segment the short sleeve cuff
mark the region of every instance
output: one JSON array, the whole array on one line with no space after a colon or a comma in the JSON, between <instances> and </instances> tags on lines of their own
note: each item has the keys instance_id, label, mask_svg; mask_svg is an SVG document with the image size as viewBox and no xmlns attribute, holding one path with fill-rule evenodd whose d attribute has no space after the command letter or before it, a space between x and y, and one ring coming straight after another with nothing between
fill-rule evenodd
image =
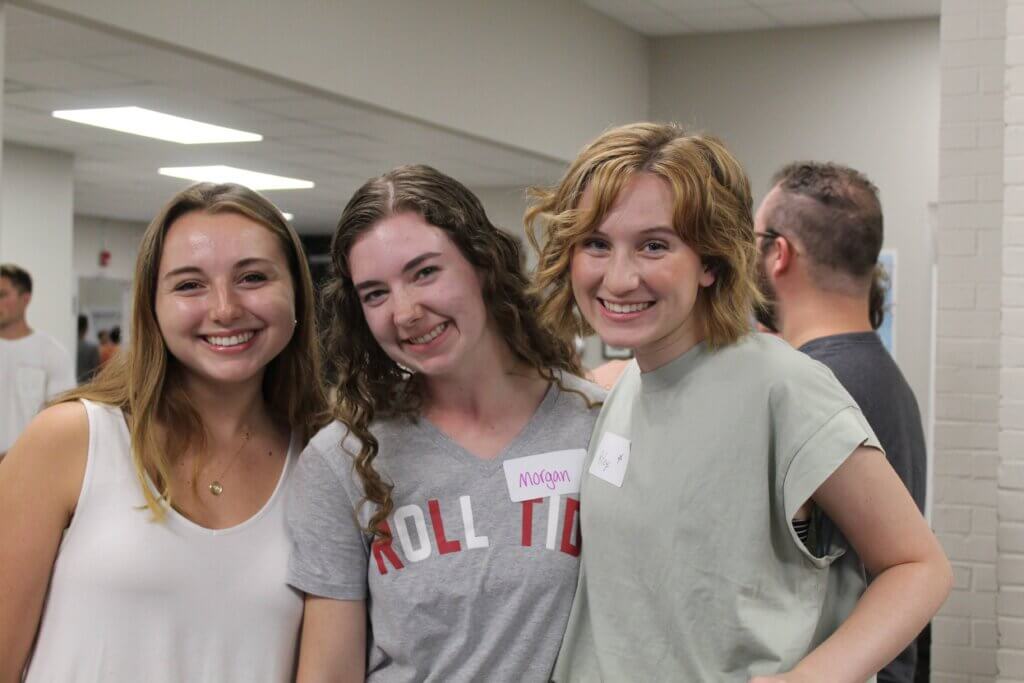
<instances>
[{"instance_id":1,"label":"short sleeve cuff","mask_svg":"<svg viewBox=\"0 0 1024 683\"><path fill-rule=\"evenodd\" d=\"M287 584L309 595L339 600L365 600L367 596L367 590L365 584L345 584L339 585L326 582L321 579L312 577L294 568L290 567L287 574Z\"/></svg>"},{"instance_id":2,"label":"short sleeve cuff","mask_svg":"<svg viewBox=\"0 0 1024 683\"><path fill-rule=\"evenodd\" d=\"M834 415L812 436L802 446L792 460L785 476L783 487L783 500L786 519L792 519L797 511L814 493L846 460L859 446L866 446L882 450L877 438L869 426L860 410L854 406L849 406Z\"/></svg>"}]
</instances>

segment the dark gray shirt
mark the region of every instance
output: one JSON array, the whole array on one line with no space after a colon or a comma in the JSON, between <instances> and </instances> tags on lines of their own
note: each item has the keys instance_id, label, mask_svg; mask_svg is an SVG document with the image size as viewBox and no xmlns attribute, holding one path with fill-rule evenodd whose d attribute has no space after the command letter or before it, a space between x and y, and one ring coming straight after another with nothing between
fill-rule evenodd
<instances>
[{"instance_id":1,"label":"dark gray shirt","mask_svg":"<svg viewBox=\"0 0 1024 683\"><path fill-rule=\"evenodd\" d=\"M813 340L803 345L800 350L827 366L856 401L872 429L877 436L891 464L908 489L919 509L924 510L926 485L926 452L924 435L918 405L913 392L896 364L874 331L833 335ZM916 646L913 642L901 655L878 675L878 683L913 682L916 663ZM851 549L845 559L848 564L859 561Z\"/></svg>"},{"instance_id":2,"label":"dark gray shirt","mask_svg":"<svg viewBox=\"0 0 1024 683\"><path fill-rule=\"evenodd\" d=\"M76 374L77 380L80 384L90 381L98 369L100 364L100 359L98 347L93 343L79 339L77 346L76 363Z\"/></svg>"}]
</instances>

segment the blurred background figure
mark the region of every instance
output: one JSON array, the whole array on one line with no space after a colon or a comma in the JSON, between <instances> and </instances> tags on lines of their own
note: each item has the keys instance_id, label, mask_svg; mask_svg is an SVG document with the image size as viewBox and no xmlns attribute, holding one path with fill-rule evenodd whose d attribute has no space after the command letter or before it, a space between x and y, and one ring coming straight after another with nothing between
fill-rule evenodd
<instances>
[{"instance_id":1,"label":"blurred background figure","mask_svg":"<svg viewBox=\"0 0 1024 683\"><path fill-rule=\"evenodd\" d=\"M760 250L760 284L767 302L758 312L758 324L779 335L796 348L827 366L857 402L885 451L886 456L922 512L925 506L927 455L919 407L911 387L875 332L884 320L885 276L878 263L883 241L883 215L877 187L862 173L850 167L830 163L798 162L783 167L773 178L773 186L756 213L755 228ZM878 683L910 683L914 678L918 647L913 643L878 675ZM863 581L864 567L853 549L838 561L829 581Z\"/></svg>"},{"instance_id":2,"label":"blurred background figure","mask_svg":"<svg viewBox=\"0 0 1024 683\"><path fill-rule=\"evenodd\" d=\"M89 381L98 369L100 365L99 347L86 339L89 325L88 316L79 313L78 320L78 337L76 359L76 377L80 384Z\"/></svg>"},{"instance_id":3,"label":"blurred background figure","mask_svg":"<svg viewBox=\"0 0 1024 683\"><path fill-rule=\"evenodd\" d=\"M100 343L99 350L100 367L106 364L116 353L120 348L120 344L121 336L120 327L116 326L107 331L107 330L100 331L99 336Z\"/></svg>"},{"instance_id":4,"label":"blurred background figure","mask_svg":"<svg viewBox=\"0 0 1024 683\"><path fill-rule=\"evenodd\" d=\"M0 264L0 459L38 411L58 394L76 386L70 355L54 338L45 333L33 330L27 323L26 311L32 297L32 278L28 272L14 264Z\"/></svg>"}]
</instances>

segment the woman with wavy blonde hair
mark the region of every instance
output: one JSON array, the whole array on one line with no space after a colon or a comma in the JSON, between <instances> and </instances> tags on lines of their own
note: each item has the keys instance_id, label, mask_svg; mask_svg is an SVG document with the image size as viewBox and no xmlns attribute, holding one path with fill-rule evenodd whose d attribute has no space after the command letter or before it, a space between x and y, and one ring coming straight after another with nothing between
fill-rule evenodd
<instances>
[{"instance_id":1,"label":"woman with wavy blonde hair","mask_svg":"<svg viewBox=\"0 0 1024 683\"><path fill-rule=\"evenodd\" d=\"M602 392L580 379L572 344L561 341L537 320L537 300L528 294L518 242L492 225L478 199L460 183L428 166L404 166L364 183L344 208L332 245L333 273L324 297L328 322L325 353L337 401L336 422L319 432L302 456L288 515L294 546L288 581L307 594L298 680L539 681L547 681L565 625L577 575L579 544L577 519L580 470Z\"/></svg>"},{"instance_id":2,"label":"woman with wavy blonde hair","mask_svg":"<svg viewBox=\"0 0 1024 683\"><path fill-rule=\"evenodd\" d=\"M136 266L130 343L91 383L70 392L36 418L0 465L0 646L0 680L53 681L289 681L293 676L303 600L284 583L288 549L284 525L285 483L301 448L323 422L326 406L321 386L311 278L298 237L270 201L239 185L198 184L178 193L151 223L143 236Z\"/></svg>"},{"instance_id":3,"label":"woman with wavy blonde hair","mask_svg":"<svg viewBox=\"0 0 1024 683\"><path fill-rule=\"evenodd\" d=\"M901 651L936 612L951 587L950 565L852 399L824 367L771 336L750 333L753 307L759 299L755 283L756 248L748 181L739 164L719 140L669 124L638 123L610 130L585 147L557 187L537 191L526 221L540 254L536 288L544 298L541 317L565 337L594 330L609 345L632 349L635 355L606 400L594 432L580 497L586 542L572 613L554 674L554 680L865 681ZM830 565L849 545L858 551L874 581L850 591L830 580ZM825 514L844 534L835 539L818 532Z\"/></svg>"}]
</instances>

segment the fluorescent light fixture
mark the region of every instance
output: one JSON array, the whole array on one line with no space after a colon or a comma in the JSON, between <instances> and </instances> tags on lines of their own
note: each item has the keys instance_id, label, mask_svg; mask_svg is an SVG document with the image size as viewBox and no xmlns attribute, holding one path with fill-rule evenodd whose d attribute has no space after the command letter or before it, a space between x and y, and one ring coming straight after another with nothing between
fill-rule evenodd
<instances>
[{"instance_id":1,"label":"fluorescent light fixture","mask_svg":"<svg viewBox=\"0 0 1024 683\"><path fill-rule=\"evenodd\" d=\"M197 144L262 141L262 135L224 127L175 116L134 106L120 107L53 111L52 116L56 118L162 140L184 144Z\"/></svg>"},{"instance_id":2,"label":"fluorescent light fixture","mask_svg":"<svg viewBox=\"0 0 1024 683\"><path fill-rule=\"evenodd\" d=\"M164 167L157 170L161 175L203 182L226 183L237 183L255 190L270 190L303 189L313 188L315 184L311 181L268 174L221 165L212 166L178 167Z\"/></svg>"},{"instance_id":3,"label":"fluorescent light fixture","mask_svg":"<svg viewBox=\"0 0 1024 683\"><path fill-rule=\"evenodd\" d=\"M287 220L290 221L294 219L294 214L293 214L289 212L282 212L283 217Z\"/></svg>"}]
</instances>

